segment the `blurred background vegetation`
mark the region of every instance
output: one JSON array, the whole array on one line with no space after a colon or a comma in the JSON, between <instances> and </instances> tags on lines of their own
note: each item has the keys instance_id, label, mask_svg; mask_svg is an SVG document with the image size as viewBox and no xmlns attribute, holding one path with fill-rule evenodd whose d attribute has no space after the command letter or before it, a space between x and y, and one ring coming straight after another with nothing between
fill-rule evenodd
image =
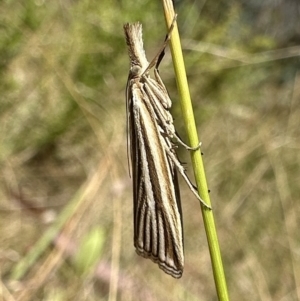
<instances>
[{"instance_id":1,"label":"blurred background vegetation","mask_svg":"<svg viewBox=\"0 0 300 301\"><path fill-rule=\"evenodd\" d=\"M141 0L131 1L112 0L86 1L5 0L0 3L0 164L0 242L1 300L217 300L199 204L181 180L185 242L185 270L182 279L176 280L166 275L151 262L137 256L134 251L132 233L132 189L128 169L126 135L125 92L129 63L122 28L124 23L140 21L144 24L144 38L148 59L152 58L164 40L166 28L160 1ZM231 300L300 300L299 170L300 154L299 128L300 106L300 5L298 0L232 0L228 1L180 0L175 3L192 97L217 226ZM176 128L184 140L172 62L168 49L159 71L172 97ZM190 173L189 154L179 148L179 155Z\"/></svg>"}]
</instances>

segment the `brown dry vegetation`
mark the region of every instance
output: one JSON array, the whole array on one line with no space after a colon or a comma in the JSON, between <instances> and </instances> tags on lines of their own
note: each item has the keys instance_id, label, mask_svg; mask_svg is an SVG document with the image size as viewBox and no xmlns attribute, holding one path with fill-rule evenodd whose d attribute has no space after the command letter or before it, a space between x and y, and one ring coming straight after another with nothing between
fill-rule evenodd
<instances>
[{"instance_id":1,"label":"brown dry vegetation","mask_svg":"<svg viewBox=\"0 0 300 301\"><path fill-rule=\"evenodd\" d=\"M160 1L7 1L0 3L0 48L1 54L0 71L0 167L0 244L1 300L216 300L216 296L209 256L199 204L181 181L185 242L185 268L183 278L177 281L166 275L150 261L135 255L132 239L132 190L128 170L126 143L125 88L128 71L128 59L122 29L123 23L141 21L144 25L144 37L148 58L152 57L163 41L166 29ZM278 1L267 6L233 1L183 1L176 7L190 86L211 196L231 300L300 300L300 237L299 233L300 197L300 85L299 60L300 46L299 5L297 1ZM168 52L159 70L173 100L173 111L178 132L184 138L171 59ZM185 151L179 150L180 158L191 172L189 157Z\"/></svg>"}]
</instances>

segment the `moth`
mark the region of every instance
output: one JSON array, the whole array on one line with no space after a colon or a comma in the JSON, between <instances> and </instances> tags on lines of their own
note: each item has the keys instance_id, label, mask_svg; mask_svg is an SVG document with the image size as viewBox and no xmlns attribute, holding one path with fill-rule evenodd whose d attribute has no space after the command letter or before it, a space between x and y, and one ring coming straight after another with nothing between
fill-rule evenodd
<instances>
[{"instance_id":1,"label":"moth","mask_svg":"<svg viewBox=\"0 0 300 301\"><path fill-rule=\"evenodd\" d=\"M181 163L176 156L174 139L188 149L194 150L183 143L176 133L170 110L172 103L165 86L158 72L158 66L161 60L175 22L175 18L162 48L151 62L147 60L143 46L142 33L142 25L138 23L124 25L124 29L130 62L130 68L126 90L126 102L130 148L130 157L132 165L134 217L134 244L137 254L153 261L166 273L176 278L180 278L183 272L184 262L182 213L179 188L177 175L177 171L182 175L191 190L204 206L210 208L200 197L195 188L189 180ZM154 67L154 78L150 74L150 70Z\"/></svg>"}]
</instances>

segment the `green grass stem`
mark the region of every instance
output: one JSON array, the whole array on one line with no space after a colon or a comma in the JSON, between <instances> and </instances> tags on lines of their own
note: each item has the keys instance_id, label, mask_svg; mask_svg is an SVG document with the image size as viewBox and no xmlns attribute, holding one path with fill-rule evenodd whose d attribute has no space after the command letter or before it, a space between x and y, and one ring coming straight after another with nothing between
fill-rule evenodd
<instances>
[{"instance_id":1,"label":"green grass stem","mask_svg":"<svg viewBox=\"0 0 300 301\"><path fill-rule=\"evenodd\" d=\"M193 147L197 146L199 142L192 105L187 79L177 24L176 23L171 35L170 45L178 89L180 97L182 113L185 126L190 144ZM220 301L225 301L229 300L225 276L221 256L217 235L213 214L213 210L206 209L202 204L201 206L202 212L209 248L217 293ZM211 204L209 196L206 178L200 149L196 151L191 151L191 156L194 173L199 194L206 204ZM175 15L173 5L171 0L163 0L164 11L167 27L170 28Z\"/></svg>"}]
</instances>

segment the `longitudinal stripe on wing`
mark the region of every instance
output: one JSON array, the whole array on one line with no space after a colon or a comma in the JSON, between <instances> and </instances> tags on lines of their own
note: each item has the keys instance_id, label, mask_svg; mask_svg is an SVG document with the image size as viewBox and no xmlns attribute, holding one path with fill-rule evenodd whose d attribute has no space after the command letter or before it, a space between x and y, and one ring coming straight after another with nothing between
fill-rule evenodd
<instances>
[{"instance_id":1,"label":"longitudinal stripe on wing","mask_svg":"<svg viewBox=\"0 0 300 301\"><path fill-rule=\"evenodd\" d=\"M139 171L133 173L134 178L135 196L135 245L139 254L149 258L158 263L161 268L167 273L179 278L182 272L183 264L182 230L180 213L177 206L177 196L173 185L175 169L172 163L168 162L167 156L164 147L169 147L165 140L166 138L160 135L158 126L155 119L155 114L151 107L148 97L143 88L143 84L139 83L132 86L132 99L131 97L133 117L134 121L130 123L135 128L134 132L136 136L131 138L136 139L132 145L136 145L133 152Z\"/></svg>"}]
</instances>

